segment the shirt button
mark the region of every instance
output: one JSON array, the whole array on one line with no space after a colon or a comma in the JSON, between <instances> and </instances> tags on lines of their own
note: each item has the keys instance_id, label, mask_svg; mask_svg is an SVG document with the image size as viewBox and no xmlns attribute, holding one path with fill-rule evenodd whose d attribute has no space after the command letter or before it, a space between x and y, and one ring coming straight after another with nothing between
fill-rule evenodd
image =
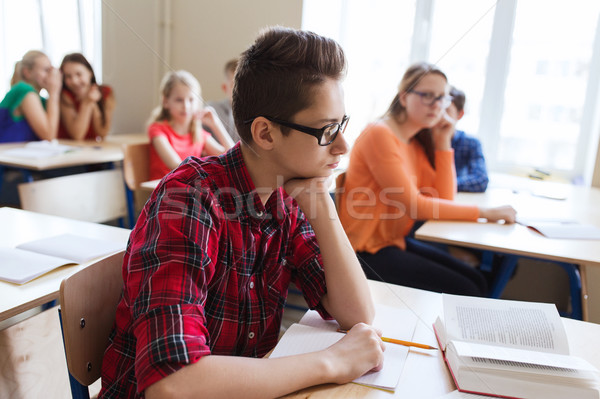
<instances>
[{"instance_id":1,"label":"shirt button","mask_svg":"<svg viewBox=\"0 0 600 399\"><path fill-rule=\"evenodd\" d=\"M253 339L255 335L255 334L254 332L250 332L248 335L249 339Z\"/></svg>"},{"instance_id":2,"label":"shirt button","mask_svg":"<svg viewBox=\"0 0 600 399\"><path fill-rule=\"evenodd\" d=\"M258 216L256 217L262 217L263 216L263 212L262 211L258 211L256 215Z\"/></svg>"},{"instance_id":3,"label":"shirt button","mask_svg":"<svg viewBox=\"0 0 600 399\"><path fill-rule=\"evenodd\" d=\"M252 280L249 285L250 289L253 289L254 287L254 283Z\"/></svg>"}]
</instances>

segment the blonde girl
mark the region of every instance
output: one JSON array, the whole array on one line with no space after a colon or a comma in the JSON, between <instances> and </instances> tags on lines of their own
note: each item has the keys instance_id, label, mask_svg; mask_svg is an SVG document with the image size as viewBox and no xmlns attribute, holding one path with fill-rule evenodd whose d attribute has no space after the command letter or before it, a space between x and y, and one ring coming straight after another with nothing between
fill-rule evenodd
<instances>
[{"instance_id":1,"label":"blonde girl","mask_svg":"<svg viewBox=\"0 0 600 399\"><path fill-rule=\"evenodd\" d=\"M59 120L59 100L62 81L60 72L53 67L48 57L41 51L33 50L26 53L16 65L14 74L11 80L11 88L0 104L0 142L17 142L56 139ZM48 92L48 98L44 98L39 94L43 88Z\"/></svg>"},{"instance_id":2,"label":"blonde girl","mask_svg":"<svg viewBox=\"0 0 600 399\"><path fill-rule=\"evenodd\" d=\"M150 179L159 179L179 165L187 156L216 155L220 154L232 147L234 143L213 109L209 107L203 108L200 85L193 75L186 71L180 70L167 73L162 81L160 90L161 96L161 105L155 109L151 118L148 132L151 144L150 149ZM216 139L202 128L202 123L215 133Z\"/></svg>"}]
</instances>

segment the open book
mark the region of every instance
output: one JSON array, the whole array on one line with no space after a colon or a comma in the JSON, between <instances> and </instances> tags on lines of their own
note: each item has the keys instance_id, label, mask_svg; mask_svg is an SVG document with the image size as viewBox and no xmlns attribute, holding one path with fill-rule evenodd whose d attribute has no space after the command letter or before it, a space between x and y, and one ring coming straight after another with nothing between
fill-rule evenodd
<instances>
[{"instance_id":1,"label":"open book","mask_svg":"<svg viewBox=\"0 0 600 399\"><path fill-rule=\"evenodd\" d=\"M270 356L271 358L295 355L323 350L340 340L345 334L336 331L340 326L334 321L323 320L316 311L309 310L299 322L290 326L278 343ZM397 385L408 354L408 347L388 343L384 352L384 364L382 370L375 372L370 372L353 381L357 383L390 391L394 391ZM409 311L376 304L376 315L373 325L381 330L384 336L407 340L412 338L417 321L416 316Z\"/></svg>"},{"instance_id":2,"label":"open book","mask_svg":"<svg viewBox=\"0 0 600 399\"><path fill-rule=\"evenodd\" d=\"M569 355L567 336L555 305L551 304L480 298L443 294L443 319L438 317L433 326L447 364L457 387L460 391L512 398L575 398L582 399L599 397L598 369L583 359Z\"/></svg>"},{"instance_id":3,"label":"open book","mask_svg":"<svg viewBox=\"0 0 600 399\"><path fill-rule=\"evenodd\" d=\"M0 280L21 284L28 282L58 267L70 264L76 264L86 262L92 259L117 252L125 248L125 243L121 242L90 238L69 234L60 235L29 242L19 245L15 248L0 248Z\"/></svg>"},{"instance_id":4,"label":"open book","mask_svg":"<svg viewBox=\"0 0 600 399\"><path fill-rule=\"evenodd\" d=\"M574 220L552 219L532 219L518 218L516 222L532 229L549 238L568 239L577 239L600 240L600 228L592 225L580 223Z\"/></svg>"}]
</instances>

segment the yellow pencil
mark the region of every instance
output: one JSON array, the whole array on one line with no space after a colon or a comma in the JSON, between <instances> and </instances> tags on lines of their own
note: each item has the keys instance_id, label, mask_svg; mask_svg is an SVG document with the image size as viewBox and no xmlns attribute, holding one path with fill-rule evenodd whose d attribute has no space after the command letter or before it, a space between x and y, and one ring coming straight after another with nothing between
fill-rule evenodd
<instances>
[{"instance_id":1,"label":"yellow pencil","mask_svg":"<svg viewBox=\"0 0 600 399\"><path fill-rule=\"evenodd\" d=\"M390 338L384 337L382 337L382 341L406 346L418 347L419 348L431 350L437 350L438 348L429 345L418 343L407 341Z\"/></svg>"},{"instance_id":2,"label":"yellow pencil","mask_svg":"<svg viewBox=\"0 0 600 399\"><path fill-rule=\"evenodd\" d=\"M382 341L389 343L399 344L399 345L415 347L431 350L437 350L438 348L429 345L402 340L384 337L381 337ZM347 333L347 330L338 329L337 331L343 333Z\"/></svg>"}]
</instances>

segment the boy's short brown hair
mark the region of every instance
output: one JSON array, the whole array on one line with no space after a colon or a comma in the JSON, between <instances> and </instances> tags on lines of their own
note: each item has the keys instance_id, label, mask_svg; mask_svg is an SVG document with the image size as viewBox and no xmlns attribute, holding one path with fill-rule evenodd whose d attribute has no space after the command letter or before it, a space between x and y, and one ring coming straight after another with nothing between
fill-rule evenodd
<instances>
[{"instance_id":1,"label":"boy's short brown hair","mask_svg":"<svg viewBox=\"0 0 600 399\"><path fill-rule=\"evenodd\" d=\"M261 32L254 43L240 57L235 77L232 106L236 128L242 140L247 143L252 142L250 121L259 116L267 116L289 121L295 114L311 105L311 89L329 78L340 80L344 77L346 70L346 62L344 53L340 45L333 40L310 32L281 27L271 27ZM282 133L287 133L287 129L282 128Z\"/></svg>"},{"instance_id":2,"label":"boy's short brown hair","mask_svg":"<svg viewBox=\"0 0 600 399\"><path fill-rule=\"evenodd\" d=\"M463 110L465 105L466 99L465 93L461 90L460 90L453 86L451 86L449 95L450 94L452 97L452 102L456 108L459 112Z\"/></svg>"}]
</instances>

